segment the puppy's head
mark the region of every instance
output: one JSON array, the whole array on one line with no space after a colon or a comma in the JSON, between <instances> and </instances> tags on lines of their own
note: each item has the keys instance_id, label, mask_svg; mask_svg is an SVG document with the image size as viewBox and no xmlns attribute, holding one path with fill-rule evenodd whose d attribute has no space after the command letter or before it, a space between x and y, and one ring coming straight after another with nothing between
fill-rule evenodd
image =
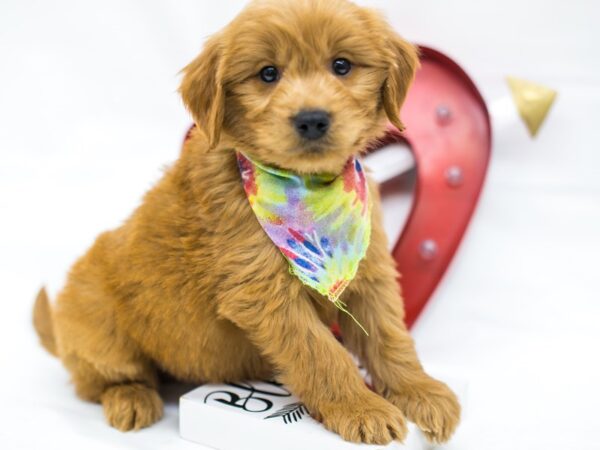
<instances>
[{"instance_id":1,"label":"puppy's head","mask_svg":"<svg viewBox=\"0 0 600 450\"><path fill-rule=\"evenodd\" d=\"M264 163L303 173L340 172L349 157L365 148L369 141L380 135L387 119L401 129L399 110L418 64L417 53L413 46L401 39L379 15L345 0L255 0L232 22L222 31L209 39L202 53L184 69L184 76L180 90L184 101L199 127L205 131L211 146L216 146L223 132L244 152Z\"/></svg>"}]
</instances>

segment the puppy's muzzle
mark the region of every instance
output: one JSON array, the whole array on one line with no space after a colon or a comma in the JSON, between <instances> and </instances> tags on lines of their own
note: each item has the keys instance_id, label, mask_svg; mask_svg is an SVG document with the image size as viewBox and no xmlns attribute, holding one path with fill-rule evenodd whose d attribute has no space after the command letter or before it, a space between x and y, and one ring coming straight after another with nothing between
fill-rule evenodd
<instances>
[{"instance_id":1,"label":"puppy's muzzle","mask_svg":"<svg viewBox=\"0 0 600 450\"><path fill-rule=\"evenodd\" d=\"M297 115L292 118L293 125L300 137L309 140L316 140L322 138L329 130L331 122L329 112L322 110L302 110Z\"/></svg>"}]
</instances>

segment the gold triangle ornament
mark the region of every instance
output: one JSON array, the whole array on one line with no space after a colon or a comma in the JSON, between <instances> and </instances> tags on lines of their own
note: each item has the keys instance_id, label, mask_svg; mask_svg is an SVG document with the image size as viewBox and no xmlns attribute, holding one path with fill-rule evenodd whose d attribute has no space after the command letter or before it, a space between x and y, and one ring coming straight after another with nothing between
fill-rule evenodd
<instances>
[{"instance_id":1,"label":"gold triangle ornament","mask_svg":"<svg viewBox=\"0 0 600 450\"><path fill-rule=\"evenodd\" d=\"M556 91L540 84L508 76L507 81L512 93L513 98L522 119L526 125L532 138L536 136L555 100L557 95Z\"/></svg>"}]
</instances>

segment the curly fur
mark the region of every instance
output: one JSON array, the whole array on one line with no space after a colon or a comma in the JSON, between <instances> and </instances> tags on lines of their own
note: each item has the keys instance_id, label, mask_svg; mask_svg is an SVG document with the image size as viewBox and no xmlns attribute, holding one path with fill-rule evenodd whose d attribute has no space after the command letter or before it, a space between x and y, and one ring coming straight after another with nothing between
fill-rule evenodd
<instances>
[{"instance_id":1,"label":"curly fur","mask_svg":"<svg viewBox=\"0 0 600 450\"><path fill-rule=\"evenodd\" d=\"M238 149L263 162L304 173L340 171L350 155L359 152L382 133L387 119L401 128L398 112L418 64L417 50L394 33L376 13L343 0L255 0L222 31L208 40L202 53L185 68L180 92L197 125L175 163L145 196L142 204L120 228L100 234L91 249L74 265L54 308L50 310L45 292L41 292L34 308L35 324L44 346L58 355L71 374L77 394L84 399L102 403L109 423L121 430L138 429L159 420L163 406L157 393L158 369L190 383L219 382L275 376L289 387L325 426L351 441L383 444L406 435L405 417L417 423L434 443L448 440L459 420L460 408L453 393L443 384L424 374L403 321L403 309L394 263L387 249L376 185L369 183L374 196L372 243L357 275L342 298L371 335L367 338L348 317L288 273L286 261L264 233L248 205L233 152ZM296 136L289 119L303 108L325 108L333 119L327 138L306 144ZM348 352L356 352L373 376L375 393L366 387ZM355 64L349 75L340 78L331 72L331 60L343 56ZM275 65L283 72L279 83L263 83L256 74L266 65ZM347 349L333 337L329 325L339 322Z\"/></svg>"}]
</instances>

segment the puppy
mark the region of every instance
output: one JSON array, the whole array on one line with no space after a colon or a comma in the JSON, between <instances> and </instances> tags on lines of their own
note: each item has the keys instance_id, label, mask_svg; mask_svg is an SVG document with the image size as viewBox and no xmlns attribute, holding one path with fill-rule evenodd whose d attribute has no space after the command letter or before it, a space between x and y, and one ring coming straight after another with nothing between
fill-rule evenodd
<instances>
[{"instance_id":1,"label":"puppy","mask_svg":"<svg viewBox=\"0 0 600 450\"><path fill-rule=\"evenodd\" d=\"M142 204L120 228L100 234L91 249L74 265L53 310L43 290L34 307L34 323L44 346L62 360L81 399L102 403L109 424L123 431L149 426L162 416L162 402L157 392L159 371L193 383L275 378L289 386L323 425L349 441L382 444L406 437L406 419L415 422L434 443L448 440L459 421L460 406L448 386L425 375L403 321L403 309L394 262L387 249L376 185L368 181L373 203L371 241L357 274L341 297L349 310L371 334L367 337L350 317L290 274L287 263L262 229L248 203L235 159L237 150L264 164L302 174L341 173L347 161L383 134L387 120L402 129L399 111L418 64L417 52L373 12L343 0L255 0L223 30L208 40L202 53L185 68L180 93L196 124L177 161L145 196ZM304 111L318 111L328 119L321 136L305 136L293 119ZM348 352L356 354L372 375L374 392L365 385ZM339 323L345 347L329 332L332 323Z\"/></svg>"}]
</instances>

